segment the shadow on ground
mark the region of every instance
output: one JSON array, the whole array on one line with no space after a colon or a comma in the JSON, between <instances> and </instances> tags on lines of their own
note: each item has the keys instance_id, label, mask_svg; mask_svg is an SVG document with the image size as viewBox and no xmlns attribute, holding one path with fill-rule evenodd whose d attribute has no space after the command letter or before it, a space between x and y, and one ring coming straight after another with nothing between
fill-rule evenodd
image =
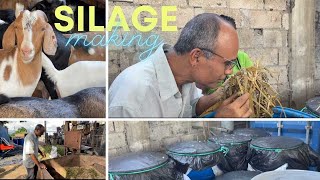
<instances>
[{"instance_id":1,"label":"shadow on ground","mask_svg":"<svg viewBox=\"0 0 320 180\"><path fill-rule=\"evenodd\" d=\"M18 167L22 165L17 165L12 168L8 170L6 170L2 168L0 169L1 175L0 173L0 178L4 178L5 176L6 175L12 172L18 168ZM2 173L2 171L3 170L6 172Z\"/></svg>"}]
</instances>

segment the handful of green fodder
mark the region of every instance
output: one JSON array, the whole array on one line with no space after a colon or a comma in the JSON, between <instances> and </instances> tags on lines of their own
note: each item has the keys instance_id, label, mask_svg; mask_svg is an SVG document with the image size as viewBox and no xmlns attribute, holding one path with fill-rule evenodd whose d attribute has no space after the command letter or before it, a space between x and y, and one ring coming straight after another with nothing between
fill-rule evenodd
<instances>
[{"instance_id":1,"label":"handful of green fodder","mask_svg":"<svg viewBox=\"0 0 320 180\"><path fill-rule=\"evenodd\" d=\"M268 77L272 75L268 69L259 65L257 62L254 66L245 69L241 69L238 73L232 76L225 82L223 86L224 94L220 102L214 105L204 112L201 116L204 116L218 108L221 105L222 101L228 98L234 94L238 94L240 96L246 93L250 93L250 107L253 111L252 117L257 117L255 118L264 117L272 117L273 113L272 108L277 105L281 105L279 98L277 93L268 82L269 78Z\"/></svg>"}]
</instances>

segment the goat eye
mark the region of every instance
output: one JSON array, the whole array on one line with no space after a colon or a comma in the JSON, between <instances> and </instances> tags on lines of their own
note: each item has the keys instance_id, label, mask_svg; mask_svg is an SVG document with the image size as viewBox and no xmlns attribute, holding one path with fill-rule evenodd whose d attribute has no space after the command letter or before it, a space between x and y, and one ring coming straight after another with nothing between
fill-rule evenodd
<instances>
[{"instance_id":1,"label":"goat eye","mask_svg":"<svg viewBox=\"0 0 320 180\"><path fill-rule=\"evenodd\" d=\"M44 31L47 29L45 28L40 29L43 31Z\"/></svg>"}]
</instances>

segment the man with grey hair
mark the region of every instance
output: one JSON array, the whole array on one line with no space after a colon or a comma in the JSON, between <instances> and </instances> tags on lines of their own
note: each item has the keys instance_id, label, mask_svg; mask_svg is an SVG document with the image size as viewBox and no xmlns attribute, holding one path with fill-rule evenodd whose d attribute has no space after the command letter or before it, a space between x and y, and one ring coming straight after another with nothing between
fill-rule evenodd
<instances>
[{"instance_id":1,"label":"man with grey hair","mask_svg":"<svg viewBox=\"0 0 320 180\"><path fill-rule=\"evenodd\" d=\"M36 125L35 130L27 135L24 140L23 153L23 164L26 168L27 170L27 175L26 179L36 179L38 169L46 169L46 166L38 161L38 152L40 153L42 157L43 157L47 156L39 149L39 143L38 138L42 136L44 134L45 130L44 126L40 124Z\"/></svg>"},{"instance_id":2,"label":"man with grey hair","mask_svg":"<svg viewBox=\"0 0 320 180\"><path fill-rule=\"evenodd\" d=\"M197 91L194 82L209 87L214 88L217 84L225 79L227 75L232 74L232 69L235 64L239 47L238 36L236 31L231 24L227 22L218 15L211 13L205 13L196 16L185 25L177 42L174 47L164 44L160 45L153 55L144 60L124 70L113 82L109 90L109 117L196 117L202 113L211 106L220 100L221 94L216 93L206 96L198 97ZM245 94L239 97L235 94L223 102L216 112L215 117L248 117L253 113L249 106L249 94Z\"/></svg>"}]
</instances>

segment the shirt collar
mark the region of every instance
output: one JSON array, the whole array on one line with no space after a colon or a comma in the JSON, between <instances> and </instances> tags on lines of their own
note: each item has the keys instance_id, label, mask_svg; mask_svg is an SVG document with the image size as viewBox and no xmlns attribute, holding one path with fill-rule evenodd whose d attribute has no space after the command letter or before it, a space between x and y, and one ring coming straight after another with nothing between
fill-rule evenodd
<instances>
[{"instance_id":1,"label":"shirt collar","mask_svg":"<svg viewBox=\"0 0 320 180\"><path fill-rule=\"evenodd\" d=\"M150 60L152 60L156 72L156 76L159 84L160 96L162 100L166 100L178 93L179 93L179 90L170 67L166 56L164 52L164 49L168 49L170 46L166 44L161 44L152 56L150 56Z\"/></svg>"}]
</instances>

